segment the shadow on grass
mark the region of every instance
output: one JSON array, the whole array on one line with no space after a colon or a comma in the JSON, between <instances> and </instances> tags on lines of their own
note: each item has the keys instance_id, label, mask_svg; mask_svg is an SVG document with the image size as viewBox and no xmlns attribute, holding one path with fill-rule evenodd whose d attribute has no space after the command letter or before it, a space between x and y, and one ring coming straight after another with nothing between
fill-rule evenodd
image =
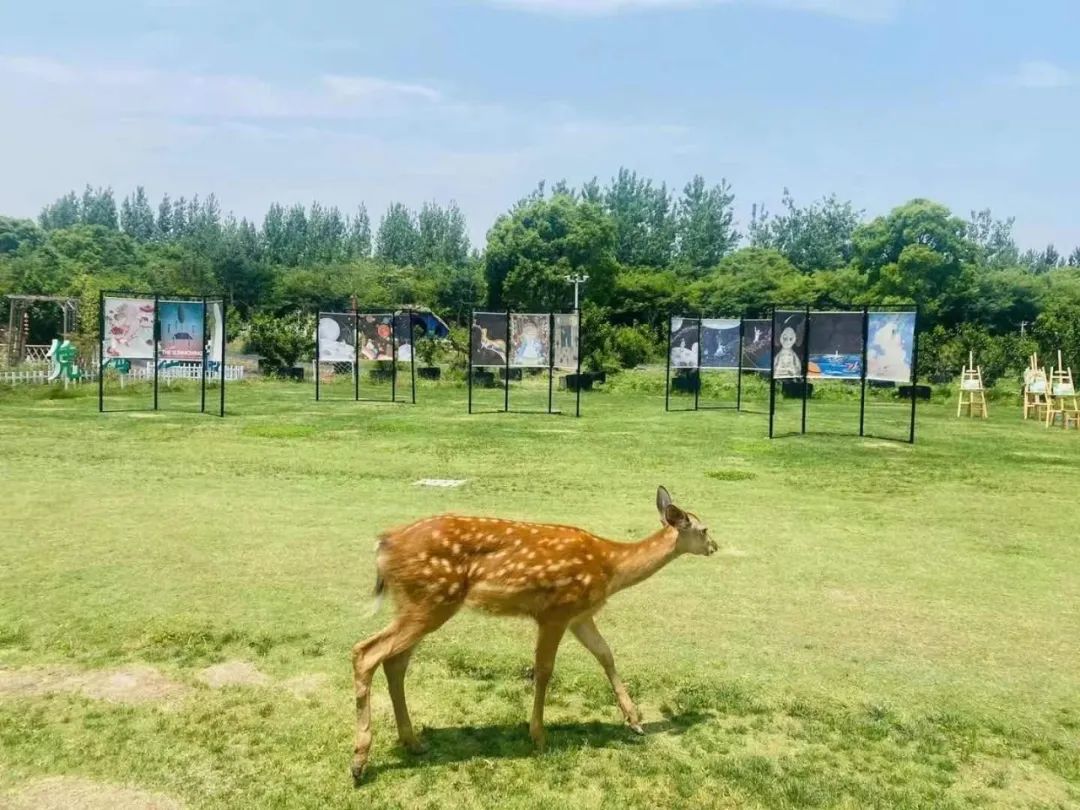
<instances>
[{"instance_id":1,"label":"shadow on grass","mask_svg":"<svg viewBox=\"0 0 1080 810\"><path fill-rule=\"evenodd\" d=\"M511 724L445 727L425 727L419 736L427 751L421 754L410 754L399 749L400 758L397 762L374 763L365 774L364 785L373 782L382 774L444 765L472 760L521 759L537 756L529 736L527 722ZM547 753L560 753L569 749L641 745L652 734L680 735L713 717L711 712L689 711L659 721L644 723L645 736L635 735L625 724L596 722L545 724Z\"/></svg>"}]
</instances>

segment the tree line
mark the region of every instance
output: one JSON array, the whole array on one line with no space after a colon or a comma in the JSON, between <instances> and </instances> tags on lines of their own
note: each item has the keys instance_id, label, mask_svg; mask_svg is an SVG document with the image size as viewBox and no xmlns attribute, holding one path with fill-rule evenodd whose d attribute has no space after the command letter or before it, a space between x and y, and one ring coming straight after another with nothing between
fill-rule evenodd
<instances>
[{"instance_id":1,"label":"tree line","mask_svg":"<svg viewBox=\"0 0 1080 810\"><path fill-rule=\"evenodd\" d=\"M540 184L493 222L482 250L471 248L465 216L456 204L389 205L374 229L363 202L348 214L333 206L271 203L260 223L223 213L215 194L188 199L165 194L155 206L141 186L118 202L111 188L86 188L81 195L71 192L43 208L36 222L0 216L0 293L81 295L94 311L99 289L148 289L180 294L226 296L239 316L231 331L241 333L253 322L265 333L269 323L291 313L351 304L371 309L411 304L429 306L453 323L463 325L471 309L566 310L573 298L566 275L588 275L583 308L590 366L613 369L661 359L667 314L674 312L724 315L763 312L773 303L827 307L918 302L922 319L924 368L936 373L954 372L968 348L979 350L991 378L1017 371L1031 350L1066 351L1074 363L1080 362L1080 246L1065 255L1053 247L1021 251L1013 237L1014 222L982 209L963 219L934 201L916 199L871 220L851 202L829 196L801 205L786 189L779 212L754 205L743 233L735 217L735 193L726 181L711 185L697 175L677 191L624 168L607 182ZM49 328L48 311L41 310L40 329Z\"/></svg>"}]
</instances>

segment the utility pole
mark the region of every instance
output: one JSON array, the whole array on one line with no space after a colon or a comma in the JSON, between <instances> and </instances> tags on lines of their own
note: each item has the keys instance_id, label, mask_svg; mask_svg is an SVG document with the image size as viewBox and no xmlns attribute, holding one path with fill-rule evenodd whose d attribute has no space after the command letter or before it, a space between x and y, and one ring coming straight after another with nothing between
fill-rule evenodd
<instances>
[{"instance_id":1,"label":"utility pole","mask_svg":"<svg viewBox=\"0 0 1080 810\"><path fill-rule=\"evenodd\" d=\"M564 277L568 283L574 283L574 310L579 311L579 290L580 286L587 282L589 277L586 275L566 275Z\"/></svg>"},{"instance_id":2,"label":"utility pole","mask_svg":"<svg viewBox=\"0 0 1080 810\"><path fill-rule=\"evenodd\" d=\"M1025 320L1022 320L1020 323L1021 337L1024 337L1026 334L1026 326L1032 323Z\"/></svg>"}]
</instances>

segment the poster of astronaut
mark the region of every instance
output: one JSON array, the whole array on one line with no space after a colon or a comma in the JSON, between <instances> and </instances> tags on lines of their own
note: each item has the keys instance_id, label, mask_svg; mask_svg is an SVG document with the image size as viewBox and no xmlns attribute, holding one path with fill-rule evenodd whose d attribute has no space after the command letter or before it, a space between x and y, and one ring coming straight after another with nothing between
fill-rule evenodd
<instances>
[{"instance_id":1,"label":"poster of astronaut","mask_svg":"<svg viewBox=\"0 0 1080 810\"><path fill-rule=\"evenodd\" d=\"M803 361L806 327L806 313L802 311L777 311L774 316L773 353L773 379L802 379L804 374Z\"/></svg>"},{"instance_id":2,"label":"poster of astronaut","mask_svg":"<svg viewBox=\"0 0 1080 810\"><path fill-rule=\"evenodd\" d=\"M771 345L771 321L767 319L745 319L743 323L743 335L742 368L764 372L768 372L770 367Z\"/></svg>"},{"instance_id":3,"label":"poster of astronaut","mask_svg":"<svg viewBox=\"0 0 1080 810\"><path fill-rule=\"evenodd\" d=\"M505 366L507 357L507 335L508 319L505 313L479 313L474 313L471 338L472 354L472 364L477 367L494 366Z\"/></svg>"},{"instance_id":4,"label":"poster of astronaut","mask_svg":"<svg viewBox=\"0 0 1080 810\"><path fill-rule=\"evenodd\" d=\"M672 368L697 368L699 364L699 354L700 320L680 317L672 317L670 324L670 364Z\"/></svg>"},{"instance_id":5,"label":"poster of astronaut","mask_svg":"<svg viewBox=\"0 0 1080 810\"><path fill-rule=\"evenodd\" d=\"M103 306L104 359L154 359L154 346L155 299L119 298L106 297Z\"/></svg>"},{"instance_id":6,"label":"poster of astronaut","mask_svg":"<svg viewBox=\"0 0 1080 810\"><path fill-rule=\"evenodd\" d=\"M548 367L550 360L550 316L546 314L512 314L511 319L511 353L510 366L515 367Z\"/></svg>"},{"instance_id":7,"label":"poster of astronaut","mask_svg":"<svg viewBox=\"0 0 1080 810\"><path fill-rule=\"evenodd\" d=\"M701 345L700 360L702 368L727 369L739 369L740 321L737 319L703 319L701 323Z\"/></svg>"}]
</instances>

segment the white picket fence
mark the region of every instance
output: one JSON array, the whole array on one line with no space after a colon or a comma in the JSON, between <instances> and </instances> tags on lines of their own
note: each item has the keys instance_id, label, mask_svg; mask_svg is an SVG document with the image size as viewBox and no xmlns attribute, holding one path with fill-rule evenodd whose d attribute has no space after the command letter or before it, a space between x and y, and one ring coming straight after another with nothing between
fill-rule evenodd
<instances>
[{"instance_id":1,"label":"white picket fence","mask_svg":"<svg viewBox=\"0 0 1080 810\"><path fill-rule=\"evenodd\" d=\"M0 385L39 384L49 383L47 369L29 369L0 372ZM200 381L202 377L201 366L197 363L160 368L158 374L159 383L163 381L167 383L175 380ZM127 382L145 382L153 380L153 368L134 368L124 377ZM225 365L225 382L242 381L245 377L245 367L241 365ZM218 382L220 374L216 369L208 368L206 374L206 382ZM92 382L97 380L96 370L84 373L81 382Z\"/></svg>"}]
</instances>

